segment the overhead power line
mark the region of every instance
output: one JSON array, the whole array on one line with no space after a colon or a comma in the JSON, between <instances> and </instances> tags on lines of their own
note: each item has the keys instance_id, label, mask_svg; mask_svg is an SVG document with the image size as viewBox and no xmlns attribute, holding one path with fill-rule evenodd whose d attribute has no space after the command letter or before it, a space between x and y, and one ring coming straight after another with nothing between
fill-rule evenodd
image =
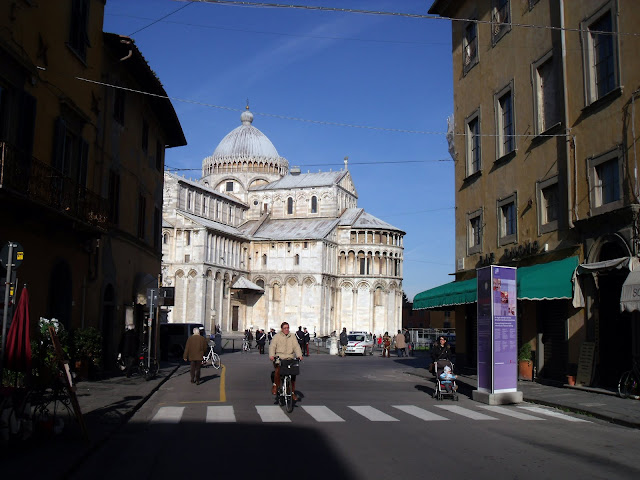
<instances>
[{"instance_id":1,"label":"overhead power line","mask_svg":"<svg viewBox=\"0 0 640 480\"><path fill-rule=\"evenodd\" d=\"M497 23L489 20L480 20L472 18L448 17L443 17L435 15L414 14L409 13L358 9L307 5L284 4L261 2L254 2L234 0L189 0L195 2L224 5L265 8L286 9L298 9L312 11L317 11L360 14L368 15L400 17L408 18L438 20L469 22L491 25ZM521 23L503 22L505 26L536 29L545 29L561 31L578 32L583 32L584 30L577 28L559 27ZM640 33L630 32L622 32L600 31L588 30L592 34L602 34L626 36L640 36Z\"/></svg>"},{"instance_id":2,"label":"overhead power line","mask_svg":"<svg viewBox=\"0 0 640 480\"><path fill-rule=\"evenodd\" d=\"M130 37L163 20L194 3L195 2L191 1L190 2L171 12L158 19L139 29L135 31L128 35Z\"/></svg>"},{"instance_id":3,"label":"overhead power line","mask_svg":"<svg viewBox=\"0 0 640 480\"><path fill-rule=\"evenodd\" d=\"M321 125L354 128L369 130L427 135L447 135L447 131L428 131L372 126L338 122L315 120L272 113L251 111L255 115ZM246 110L242 109L175 97L166 96L113 84L76 76L77 80L130 92L178 102L186 103L230 111L243 112ZM505 137L566 137L567 133L553 134L543 134L533 135L529 133L519 134L504 135ZM480 137L502 137L503 135L499 134L479 134ZM467 134L454 132L453 135L458 136L464 136ZM43 66L38 69L46 70Z\"/></svg>"}]
</instances>

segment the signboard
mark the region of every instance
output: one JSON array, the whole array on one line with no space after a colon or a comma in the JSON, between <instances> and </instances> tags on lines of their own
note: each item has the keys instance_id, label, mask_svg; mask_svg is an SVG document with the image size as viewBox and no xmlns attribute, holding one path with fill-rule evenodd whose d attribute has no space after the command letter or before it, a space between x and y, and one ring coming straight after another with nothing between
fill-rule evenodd
<instances>
[{"instance_id":1,"label":"signboard","mask_svg":"<svg viewBox=\"0 0 640 480\"><path fill-rule=\"evenodd\" d=\"M478 390L490 393L513 392L517 391L517 300L516 269L512 267L490 266L477 270L478 346Z\"/></svg>"},{"instance_id":2,"label":"signboard","mask_svg":"<svg viewBox=\"0 0 640 480\"><path fill-rule=\"evenodd\" d=\"M24 250L21 244L15 242L7 242L0 250L0 266L6 269L7 265L11 263L13 269L17 269L21 264L24 259ZM11 243L12 247L11 258L9 258L9 243Z\"/></svg>"},{"instance_id":3,"label":"signboard","mask_svg":"<svg viewBox=\"0 0 640 480\"><path fill-rule=\"evenodd\" d=\"M594 364L595 346L595 342L583 342L580 347L577 373L576 380L576 385L582 385L589 386L592 382Z\"/></svg>"},{"instance_id":4,"label":"signboard","mask_svg":"<svg viewBox=\"0 0 640 480\"><path fill-rule=\"evenodd\" d=\"M159 297L158 301L160 306L174 306L175 287L160 287L159 292Z\"/></svg>"}]
</instances>

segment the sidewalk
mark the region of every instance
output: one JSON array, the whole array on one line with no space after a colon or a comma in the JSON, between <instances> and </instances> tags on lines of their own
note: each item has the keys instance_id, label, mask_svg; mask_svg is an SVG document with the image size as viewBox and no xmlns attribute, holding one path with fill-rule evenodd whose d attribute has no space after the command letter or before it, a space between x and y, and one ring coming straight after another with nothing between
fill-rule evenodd
<instances>
[{"instance_id":1,"label":"sidewalk","mask_svg":"<svg viewBox=\"0 0 640 480\"><path fill-rule=\"evenodd\" d=\"M518 381L518 390L523 392L524 401L557 408L563 410L583 414L627 427L640 429L640 400L619 398L614 392L595 388L564 385L559 387L530 381ZM477 388L477 375L458 375L459 392L471 398L471 392ZM405 372L432 381L434 376L425 369L428 362L426 357L418 356L414 358L416 370Z\"/></svg>"},{"instance_id":2,"label":"sidewalk","mask_svg":"<svg viewBox=\"0 0 640 480\"><path fill-rule=\"evenodd\" d=\"M99 381L79 382L76 387L76 393L89 435L89 442L82 440L78 431L74 431L74 436L33 439L0 450L3 474L11 478L13 474L26 478L38 478L45 470L49 478L64 478L86 458L103 444L114 433L131 418L136 411L172 376L181 365L187 365L182 362L161 362L157 377L149 381L137 375L127 378L123 375L111 377ZM123 449L131 447L123 445Z\"/></svg>"}]
</instances>

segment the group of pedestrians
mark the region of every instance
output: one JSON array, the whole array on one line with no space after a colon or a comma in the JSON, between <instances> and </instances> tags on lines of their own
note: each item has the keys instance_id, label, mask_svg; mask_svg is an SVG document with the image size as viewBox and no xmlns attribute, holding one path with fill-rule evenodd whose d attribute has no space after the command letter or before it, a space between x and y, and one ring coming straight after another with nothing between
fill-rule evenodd
<instances>
[{"instance_id":1,"label":"group of pedestrians","mask_svg":"<svg viewBox=\"0 0 640 480\"><path fill-rule=\"evenodd\" d=\"M390 358L390 351L394 345L397 357L410 356L411 354L411 340L409 331L406 328L402 330L398 330L397 334L394 337L390 336L388 332L385 332L384 335L377 337L378 347L382 349L382 356ZM376 337L374 334L374 346L376 343Z\"/></svg>"}]
</instances>

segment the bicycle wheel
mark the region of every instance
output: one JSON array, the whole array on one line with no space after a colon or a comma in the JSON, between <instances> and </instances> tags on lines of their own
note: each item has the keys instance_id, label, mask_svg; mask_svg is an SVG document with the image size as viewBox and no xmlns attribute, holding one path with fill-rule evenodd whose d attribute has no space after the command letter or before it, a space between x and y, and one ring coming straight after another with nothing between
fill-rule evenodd
<instances>
[{"instance_id":1,"label":"bicycle wheel","mask_svg":"<svg viewBox=\"0 0 640 480\"><path fill-rule=\"evenodd\" d=\"M630 397L637 400L640 393L640 383L634 371L625 372L621 380L623 384L621 389L619 385L619 390L622 390L621 394L625 394L622 398Z\"/></svg>"},{"instance_id":2,"label":"bicycle wheel","mask_svg":"<svg viewBox=\"0 0 640 480\"><path fill-rule=\"evenodd\" d=\"M75 416L71 407L71 403L69 398L60 394L54 394L33 408L33 422L35 427L38 432L47 436L57 436L70 431L75 421Z\"/></svg>"},{"instance_id":3,"label":"bicycle wheel","mask_svg":"<svg viewBox=\"0 0 640 480\"><path fill-rule=\"evenodd\" d=\"M287 375L284 377L285 399L285 404L287 412L290 413L293 411L293 402L291 377Z\"/></svg>"},{"instance_id":4,"label":"bicycle wheel","mask_svg":"<svg viewBox=\"0 0 640 480\"><path fill-rule=\"evenodd\" d=\"M221 367L221 363L219 355L215 353L213 353L212 362L212 366L216 369L220 369Z\"/></svg>"},{"instance_id":5,"label":"bicycle wheel","mask_svg":"<svg viewBox=\"0 0 640 480\"><path fill-rule=\"evenodd\" d=\"M617 389L618 391L618 395L622 398L627 398L629 394L628 395L627 384L628 378L631 372L629 371L625 371L621 376L618 383Z\"/></svg>"}]
</instances>

